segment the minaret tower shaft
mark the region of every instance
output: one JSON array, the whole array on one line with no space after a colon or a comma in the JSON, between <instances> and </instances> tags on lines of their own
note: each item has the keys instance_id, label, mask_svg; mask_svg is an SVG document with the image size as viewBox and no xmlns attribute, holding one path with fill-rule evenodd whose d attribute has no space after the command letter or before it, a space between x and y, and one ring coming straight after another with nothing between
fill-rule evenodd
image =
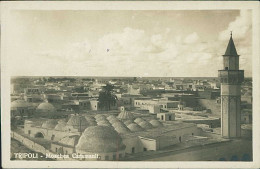
<instances>
[{"instance_id":1,"label":"minaret tower shaft","mask_svg":"<svg viewBox=\"0 0 260 169\"><path fill-rule=\"evenodd\" d=\"M241 135L241 123L240 125L241 117L241 83L243 82L244 78L244 70L239 70L239 56L237 53L232 37L232 33L231 31L231 36L225 53L223 56L223 70L218 70L218 75L220 79L221 85L221 133L222 137L227 138L233 138L240 137Z\"/></svg>"}]
</instances>

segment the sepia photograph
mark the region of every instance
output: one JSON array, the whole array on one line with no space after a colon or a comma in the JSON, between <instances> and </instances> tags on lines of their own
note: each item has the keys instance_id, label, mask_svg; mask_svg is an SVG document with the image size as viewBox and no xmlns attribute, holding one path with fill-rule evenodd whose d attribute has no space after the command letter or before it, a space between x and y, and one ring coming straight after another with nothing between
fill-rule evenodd
<instances>
[{"instance_id":1,"label":"sepia photograph","mask_svg":"<svg viewBox=\"0 0 260 169\"><path fill-rule=\"evenodd\" d=\"M259 117L254 110L259 110L258 99L259 78L254 77L259 71L259 27L259 21L255 23L260 8L254 8L252 3L244 8L237 5L233 8L208 8L201 5L189 9L172 7L162 3L157 10L152 3L152 8L134 8L131 2L128 7L109 6L106 10L97 5L92 9L93 4L87 2L86 9L69 7L70 3L58 10L50 3L44 9L38 9L41 3L24 8L13 8L6 2L7 9L2 16L1 65L1 104L2 124L1 133L5 147L4 154L9 167L27 167L28 162L41 162L41 164L68 167L78 163L82 165L95 163L98 169L104 161L117 167L129 167L124 162L131 164L137 161L145 167L145 162L161 162L166 164L176 162L217 162L221 164L236 162L234 166L259 167L259 145L255 139L259 137L259 124L254 119ZM203 10L196 9L203 6Z\"/></svg>"}]
</instances>

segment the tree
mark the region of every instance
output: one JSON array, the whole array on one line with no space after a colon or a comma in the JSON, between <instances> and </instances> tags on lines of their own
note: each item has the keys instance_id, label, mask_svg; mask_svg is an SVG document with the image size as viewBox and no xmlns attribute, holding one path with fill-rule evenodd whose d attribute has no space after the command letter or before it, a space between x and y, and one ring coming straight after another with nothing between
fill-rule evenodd
<instances>
[{"instance_id":1,"label":"tree","mask_svg":"<svg viewBox=\"0 0 260 169\"><path fill-rule=\"evenodd\" d=\"M101 108L101 109L110 110L111 106L111 105L115 105L117 99L116 95L113 94L113 92L114 86L110 84L107 84L107 85L103 87L102 91L99 92L99 99L98 97L99 104Z\"/></svg>"}]
</instances>

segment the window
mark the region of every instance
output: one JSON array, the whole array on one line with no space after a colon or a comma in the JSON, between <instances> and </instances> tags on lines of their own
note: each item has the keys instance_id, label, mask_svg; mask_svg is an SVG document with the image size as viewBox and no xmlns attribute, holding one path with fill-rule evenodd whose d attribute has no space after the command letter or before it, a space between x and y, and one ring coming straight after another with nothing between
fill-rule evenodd
<instances>
[{"instance_id":1,"label":"window","mask_svg":"<svg viewBox=\"0 0 260 169\"><path fill-rule=\"evenodd\" d=\"M56 146L55 152L59 151L58 150L58 148Z\"/></svg>"},{"instance_id":2,"label":"window","mask_svg":"<svg viewBox=\"0 0 260 169\"><path fill-rule=\"evenodd\" d=\"M31 134L31 130L28 130L28 134L30 135Z\"/></svg>"},{"instance_id":3,"label":"window","mask_svg":"<svg viewBox=\"0 0 260 169\"><path fill-rule=\"evenodd\" d=\"M161 120L164 120L163 115L161 115Z\"/></svg>"},{"instance_id":4,"label":"window","mask_svg":"<svg viewBox=\"0 0 260 169\"><path fill-rule=\"evenodd\" d=\"M146 150L147 152L147 148L143 148L144 153Z\"/></svg>"},{"instance_id":5,"label":"window","mask_svg":"<svg viewBox=\"0 0 260 169\"><path fill-rule=\"evenodd\" d=\"M113 160L116 160L116 155L114 153L113 158Z\"/></svg>"},{"instance_id":6,"label":"window","mask_svg":"<svg viewBox=\"0 0 260 169\"><path fill-rule=\"evenodd\" d=\"M179 138L179 142L181 142L181 135Z\"/></svg>"},{"instance_id":7,"label":"window","mask_svg":"<svg viewBox=\"0 0 260 169\"><path fill-rule=\"evenodd\" d=\"M55 135L52 135L51 138L51 140L54 140Z\"/></svg>"},{"instance_id":8,"label":"window","mask_svg":"<svg viewBox=\"0 0 260 169\"><path fill-rule=\"evenodd\" d=\"M228 67L225 67L225 70L228 70Z\"/></svg>"},{"instance_id":9,"label":"window","mask_svg":"<svg viewBox=\"0 0 260 169\"><path fill-rule=\"evenodd\" d=\"M135 153L135 147L132 147L132 153Z\"/></svg>"},{"instance_id":10,"label":"window","mask_svg":"<svg viewBox=\"0 0 260 169\"><path fill-rule=\"evenodd\" d=\"M105 160L109 160L109 156L105 156Z\"/></svg>"},{"instance_id":11,"label":"window","mask_svg":"<svg viewBox=\"0 0 260 169\"><path fill-rule=\"evenodd\" d=\"M169 119L171 122L171 115L169 115Z\"/></svg>"},{"instance_id":12,"label":"window","mask_svg":"<svg viewBox=\"0 0 260 169\"><path fill-rule=\"evenodd\" d=\"M65 154L68 154L68 151L66 149Z\"/></svg>"}]
</instances>

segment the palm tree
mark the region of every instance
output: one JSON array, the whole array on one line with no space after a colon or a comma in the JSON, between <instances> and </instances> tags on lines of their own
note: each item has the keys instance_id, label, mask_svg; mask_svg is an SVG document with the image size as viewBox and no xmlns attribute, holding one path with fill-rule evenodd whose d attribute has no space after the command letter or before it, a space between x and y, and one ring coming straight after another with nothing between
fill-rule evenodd
<instances>
[{"instance_id":1,"label":"palm tree","mask_svg":"<svg viewBox=\"0 0 260 169\"><path fill-rule=\"evenodd\" d=\"M107 85L103 87L102 91L99 92L99 97L98 99L101 109L110 110L110 106L113 105L115 105L117 99L116 95L115 95L112 93L114 88L114 86L110 84L107 84Z\"/></svg>"}]
</instances>

